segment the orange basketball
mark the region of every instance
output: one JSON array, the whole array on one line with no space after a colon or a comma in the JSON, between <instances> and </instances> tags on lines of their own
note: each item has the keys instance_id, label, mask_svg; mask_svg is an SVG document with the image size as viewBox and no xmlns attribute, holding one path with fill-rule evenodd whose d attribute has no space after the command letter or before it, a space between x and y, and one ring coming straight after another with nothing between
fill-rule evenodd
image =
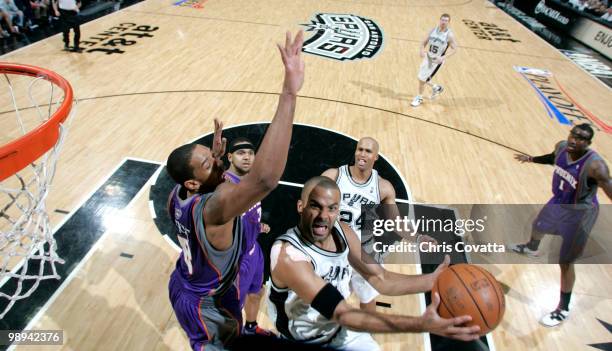
<instances>
[{"instance_id":1,"label":"orange basketball","mask_svg":"<svg viewBox=\"0 0 612 351\"><path fill-rule=\"evenodd\" d=\"M505 310L505 298L499 282L485 269L471 264L457 264L451 266L439 275L432 290L432 294L438 292L441 300L438 311L439 315L444 318L451 318L469 314L473 319L467 326L480 325L480 334L483 335L493 330L502 320Z\"/></svg>"}]
</instances>

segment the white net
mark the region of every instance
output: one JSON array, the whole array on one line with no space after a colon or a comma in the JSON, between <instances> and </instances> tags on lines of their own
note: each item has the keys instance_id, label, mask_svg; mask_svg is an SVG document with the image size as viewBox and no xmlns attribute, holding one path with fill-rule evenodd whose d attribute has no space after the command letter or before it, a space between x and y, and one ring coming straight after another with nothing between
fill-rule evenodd
<instances>
[{"instance_id":1,"label":"white net","mask_svg":"<svg viewBox=\"0 0 612 351\"><path fill-rule=\"evenodd\" d=\"M56 252L56 246L45 203L55 171L59 153L65 137L67 128L75 109L73 108L64 123L59 126L59 136L56 143L41 156L31 162L24 168L0 182L0 319L4 318L17 301L27 298L33 294L43 280L60 278L55 265L65 263ZM3 73L0 84L6 83L6 90L0 90L0 106L4 107L0 113L0 145L5 145L39 127L55 114L65 98L65 92L42 73L37 76L33 76L11 73ZM37 143L37 138L31 138L28 142Z\"/></svg>"}]
</instances>

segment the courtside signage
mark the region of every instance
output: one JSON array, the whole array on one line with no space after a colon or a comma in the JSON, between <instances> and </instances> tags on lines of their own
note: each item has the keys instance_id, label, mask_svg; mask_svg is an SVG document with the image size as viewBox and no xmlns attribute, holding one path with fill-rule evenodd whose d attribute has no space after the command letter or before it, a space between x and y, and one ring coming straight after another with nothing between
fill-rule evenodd
<instances>
[{"instance_id":1,"label":"courtside signage","mask_svg":"<svg viewBox=\"0 0 612 351\"><path fill-rule=\"evenodd\" d=\"M612 135L612 126L609 125L576 102L559 83L550 71L541 69L532 68L517 66L513 68L524 77L534 89L545 108L550 119L556 119L559 124L570 125L585 123L591 124L593 128L607 133Z\"/></svg>"},{"instance_id":2,"label":"courtside signage","mask_svg":"<svg viewBox=\"0 0 612 351\"><path fill-rule=\"evenodd\" d=\"M301 24L307 28L305 32L314 32L314 35L307 39L304 43L303 48L303 52L312 54L341 61L372 58L381 51L383 43L383 34L379 25L370 19L350 14L342 14L320 13L314 15L309 24Z\"/></svg>"},{"instance_id":3,"label":"courtside signage","mask_svg":"<svg viewBox=\"0 0 612 351\"><path fill-rule=\"evenodd\" d=\"M197 9L203 9L205 3L209 0L180 0L173 3L174 6L187 7Z\"/></svg>"}]
</instances>

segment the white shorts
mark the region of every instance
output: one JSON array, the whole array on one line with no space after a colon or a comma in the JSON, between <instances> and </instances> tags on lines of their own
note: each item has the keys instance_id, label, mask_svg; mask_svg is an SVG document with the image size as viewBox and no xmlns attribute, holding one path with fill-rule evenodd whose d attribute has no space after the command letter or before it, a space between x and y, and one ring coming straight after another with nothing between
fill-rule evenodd
<instances>
[{"instance_id":1,"label":"white shorts","mask_svg":"<svg viewBox=\"0 0 612 351\"><path fill-rule=\"evenodd\" d=\"M418 79L423 82L427 82L432 79L439 69L442 64L433 63L432 58L431 60L427 55L423 60L419 68Z\"/></svg>"},{"instance_id":2,"label":"white shorts","mask_svg":"<svg viewBox=\"0 0 612 351\"><path fill-rule=\"evenodd\" d=\"M372 338L371 334L364 332L358 332L342 328L340 331L327 346L331 347L338 350L355 351L380 351L380 347L376 341Z\"/></svg>"},{"instance_id":3,"label":"white shorts","mask_svg":"<svg viewBox=\"0 0 612 351\"><path fill-rule=\"evenodd\" d=\"M357 272L353 270L353 274L350 281L350 285L351 291L355 292L361 303L365 304L370 302L379 295L380 295L378 291L373 287Z\"/></svg>"}]
</instances>

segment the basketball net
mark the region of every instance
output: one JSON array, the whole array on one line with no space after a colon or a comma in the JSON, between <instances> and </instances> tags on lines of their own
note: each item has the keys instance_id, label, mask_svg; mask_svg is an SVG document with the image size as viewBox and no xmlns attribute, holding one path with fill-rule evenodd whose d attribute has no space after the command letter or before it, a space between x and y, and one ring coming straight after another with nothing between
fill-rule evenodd
<instances>
[{"instance_id":1,"label":"basketball net","mask_svg":"<svg viewBox=\"0 0 612 351\"><path fill-rule=\"evenodd\" d=\"M61 279L55 265L65 263L56 253L57 246L54 239L45 203L54 175L59 153L65 139L70 121L75 109L71 108L73 101L65 102L67 96L72 100L72 90L67 82L55 74L51 78L44 71L24 73L15 68L11 71L1 71L0 84L6 83L5 89L0 88L0 104L11 108L0 112L0 145L5 148L8 142L20 139L27 143L40 143L40 139L47 138L50 148L41 147L39 156L24 160L18 149L0 154L0 162L11 157L18 158L27 164L11 175L0 176L0 320L6 315L16 302L32 295L42 280L53 279ZM44 126L48 126L53 123L58 123L50 129L60 130L51 137L39 129ZM70 91L69 95L65 90L66 86L59 87L54 77L58 77L64 81ZM7 168L4 163L0 163L0 172L2 167ZM57 114L65 114L64 119ZM70 105L66 110L66 102Z\"/></svg>"}]
</instances>

